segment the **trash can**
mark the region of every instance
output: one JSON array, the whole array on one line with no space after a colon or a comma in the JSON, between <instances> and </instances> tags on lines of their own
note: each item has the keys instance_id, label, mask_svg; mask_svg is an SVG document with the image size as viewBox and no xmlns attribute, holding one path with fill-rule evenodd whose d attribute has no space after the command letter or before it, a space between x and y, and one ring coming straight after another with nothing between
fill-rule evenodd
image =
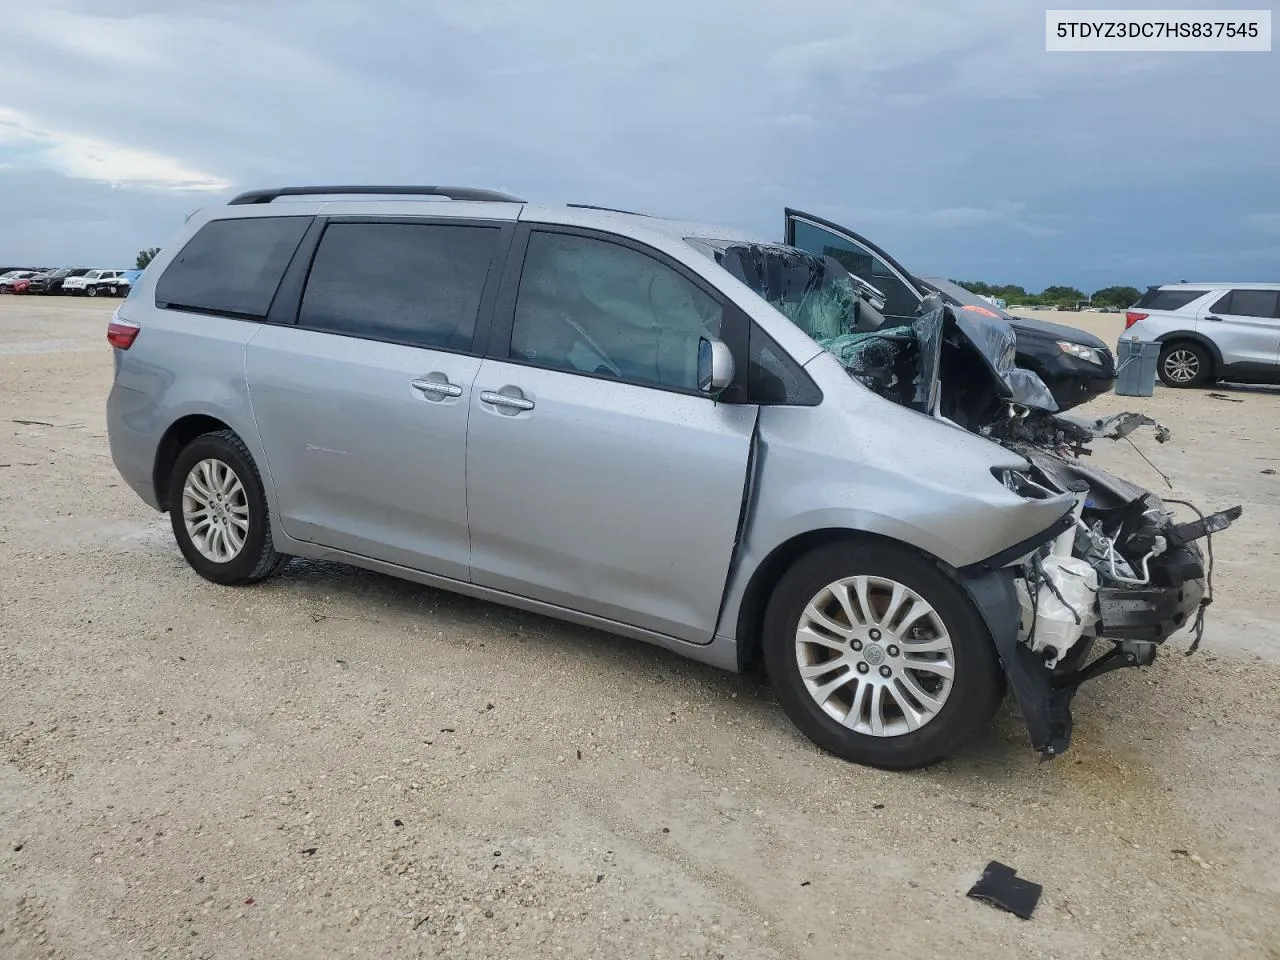
<instances>
[{"instance_id":1,"label":"trash can","mask_svg":"<svg viewBox=\"0 0 1280 960\"><path fill-rule=\"evenodd\" d=\"M1161 346L1159 342L1146 342L1134 339L1120 339L1117 345L1117 370L1114 391L1116 395L1149 397L1153 395Z\"/></svg>"}]
</instances>

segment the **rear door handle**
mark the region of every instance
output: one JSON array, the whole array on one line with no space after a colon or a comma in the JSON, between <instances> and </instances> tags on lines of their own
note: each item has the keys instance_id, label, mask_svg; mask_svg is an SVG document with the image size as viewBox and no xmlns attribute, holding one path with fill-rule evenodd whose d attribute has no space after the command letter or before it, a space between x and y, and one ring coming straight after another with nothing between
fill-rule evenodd
<instances>
[{"instance_id":1,"label":"rear door handle","mask_svg":"<svg viewBox=\"0 0 1280 960\"><path fill-rule=\"evenodd\" d=\"M523 397L511 396L492 391L481 391L480 396L481 401L496 406L516 410L532 410L535 405L533 401Z\"/></svg>"},{"instance_id":2,"label":"rear door handle","mask_svg":"<svg viewBox=\"0 0 1280 960\"><path fill-rule=\"evenodd\" d=\"M1217 316L1209 315L1204 318L1209 321L1221 322L1222 318Z\"/></svg>"},{"instance_id":3,"label":"rear door handle","mask_svg":"<svg viewBox=\"0 0 1280 960\"><path fill-rule=\"evenodd\" d=\"M411 380L411 386L423 393L449 397L460 397L463 391L461 386L451 383L446 380L435 380L420 378Z\"/></svg>"}]
</instances>

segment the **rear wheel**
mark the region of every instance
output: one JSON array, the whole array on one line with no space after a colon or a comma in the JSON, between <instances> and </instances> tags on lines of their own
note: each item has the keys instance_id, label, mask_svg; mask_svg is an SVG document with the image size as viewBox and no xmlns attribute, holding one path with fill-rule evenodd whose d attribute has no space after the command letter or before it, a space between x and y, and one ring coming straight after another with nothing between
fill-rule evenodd
<instances>
[{"instance_id":1,"label":"rear wheel","mask_svg":"<svg viewBox=\"0 0 1280 960\"><path fill-rule=\"evenodd\" d=\"M1003 696L999 664L988 630L961 587L928 560L893 544L847 542L821 548L800 559L780 580L765 615L763 655L770 679L788 715L811 740L845 760L888 769L906 769L928 765L950 756L989 722Z\"/></svg>"},{"instance_id":2,"label":"rear wheel","mask_svg":"<svg viewBox=\"0 0 1280 960\"><path fill-rule=\"evenodd\" d=\"M1189 341L1180 341L1166 344L1162 349L1159 360L1159 377L1166 386L1181 388L1196 386L1208 380L1212 372L1212 359L1204 348Z\"/></svg>"},{"instance_id":3,"label":"rear wheel","mask_svg":"<svg viewBox=\"0 0 1280 960\"><path fill-rule=\"evenodd\" d=\"M198 574L216 583L228 585L245 584L262 580L276 572L289 558L274 550L263 483L248 448L234 432L227 430L198 436L178 456L171 476L169 509L174 536L187 562Z\"/></svg>"}]
</instances>

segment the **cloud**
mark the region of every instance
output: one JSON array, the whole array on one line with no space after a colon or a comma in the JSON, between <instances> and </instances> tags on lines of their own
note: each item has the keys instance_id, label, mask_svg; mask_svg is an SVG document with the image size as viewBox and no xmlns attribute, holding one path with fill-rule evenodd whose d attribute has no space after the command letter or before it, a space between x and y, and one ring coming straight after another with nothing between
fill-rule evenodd
<instances>
[{"instance_id":1,"label":"cloud","mask_svg":"<svg viewBox=\"0 0 1280 960\"><path fill-rule=\"evenodd\" d=\"M1280 140L1280 102L1256 94L1280 86L1280 60L1270 57L1045 54L1043 10L1019 0L809 0L805 7L748 0L656 0L624 5L588 0L257 0L45 0L6 20L0 79L6 124L0 134L0 246L16 261L76 258L128 263L139 246L162 245L190 209L226 188L313 182L450 182L505 189L534 200L595 202L741 227L780 238L783 205L809 210L865 232L907 263L1009 279L1027 284L1137 282L1123 258L1140 251L1158 278L1193 272L1196 252L1261 249L1278 228L1257 199L1273 195ZM1199 135L1195 117L1214 117L1212 136Z\"/></svg>"},{"instance_id":2,"label":"cloud","mask_svg":"<svg viewBox=\"0 0 1280 960\"><path fill-rule=\"evenodd\" d=\"M190 168L178 159L144 149L131 147L95 137L61 130L42 124L11 108L0 104L0 146L8 145L15 148L28 164L59 172L71 178L97 181L119 187L143 187L182 191L222 191L231 187L231 181Z\"/></svg>"},{"instance_id":3,"label":"cloud","mask_svg":"<svg viewBox=\"0 0 1280 960\"><path fill-rule=\"evenodd\" d=\"M967 230L990 225L998 225L1030 236L1043 237L1056 236L1064 232L1062 227L1052 226L1043 219L1028 214L1025 203L1002 200L986 206L950 206L927 209L880 208L841 208L834 215L848 219L852 223L893 224L897 227L934 230ZM1061 218L1050 216L1050 220L1061 223Z\"/></svg>"}]
</instances>

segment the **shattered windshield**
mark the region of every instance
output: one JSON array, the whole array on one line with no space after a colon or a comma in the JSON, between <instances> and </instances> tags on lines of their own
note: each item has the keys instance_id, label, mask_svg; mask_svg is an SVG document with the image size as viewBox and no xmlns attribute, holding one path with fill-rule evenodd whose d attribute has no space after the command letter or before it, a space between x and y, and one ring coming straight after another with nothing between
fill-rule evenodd
<instances>
[{"instance_id":1,"label":"shattered windshield","mask_svg":"<svg viewBox=\"0 0 1280 960\"><path fill-rule=\"evenodd\" d=\"M891 326L880 311L885 302L881 293L835 260L782 244L686 237L688 244L732 274L796 325L839 362L852 378L892 401L930 414L939 408L944 342L951 343L947 392L954 404L970 393L1007 400L1032 408L1051 412L1058 408L1050 390L1034 372L1016 366L1015 331L998 312L970 305L946 308L941 292L928 296L911 322Z\"/></svg>"},{"instance_id":2,"label":"shattered windshield","mask_svg":"<svg viewBox=\"0 0 1280 960\"><path fill-rule=\"evenodd\" d=\"M690 244L715 261L757 293L819 344L850 333L877 328L884 320L878 313L863 313L862 291L869 288L831 257L823 258L802 250L784 245L700 239L690 239Z\"/></svg>"},{"instance_id":3,"label":"shattered windshield","mask_svg":"<svg viewBox=\"0 0 1280 960\"><path fill-rule=\"evenodd\" d=\"M878 393L905 405L928 412L936 395L938 359L944 319L940 305L907 324L889 326L880 310L885 301L880 291L846 269L836 260L782 244L697 239L687 241L753 290L838 360L852 377Z\"/></svg>"}]
</instances>

